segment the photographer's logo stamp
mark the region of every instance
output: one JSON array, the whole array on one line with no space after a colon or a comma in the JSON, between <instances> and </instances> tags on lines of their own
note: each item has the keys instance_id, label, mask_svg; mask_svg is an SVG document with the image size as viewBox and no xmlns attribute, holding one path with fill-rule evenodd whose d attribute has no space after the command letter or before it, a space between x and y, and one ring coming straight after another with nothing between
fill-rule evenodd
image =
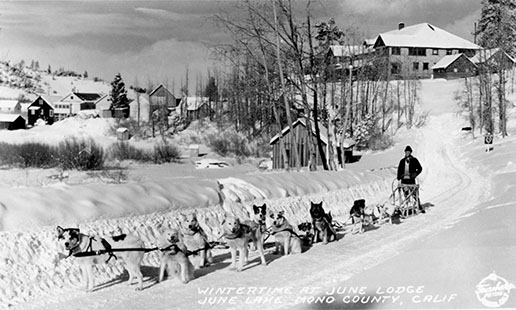
<instances>
[{"instance_id":1,"label":"photographer's logo stamp","mask_svg":"<svg viewBox=\"0 0 516 310\"><path fill-rule=\"evenodd\" d=\"M478 299L484 306L492 308L500 307L506 303L509 297L511 289L515 289L516 287L514 284L510 283L505 279L497 275L493 272L477 284L475 292Z\"/></svg>"}]
</instances>

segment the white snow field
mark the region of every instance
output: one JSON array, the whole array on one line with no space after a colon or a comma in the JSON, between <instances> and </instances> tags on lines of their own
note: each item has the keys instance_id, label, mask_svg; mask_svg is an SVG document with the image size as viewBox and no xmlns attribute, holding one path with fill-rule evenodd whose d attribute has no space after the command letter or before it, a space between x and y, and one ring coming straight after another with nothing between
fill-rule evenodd
<instances>
[{"instance_id":1,"label":"white snow field","mask_svg":"<svg viewBox=\"0 0 516 310\"><path fill-rule=\"evenodd\" d=\"M347 165L345 170L337 172L252 172L230 168L210 169L205 173L178 175L178 165L142 167L133 171L139 180L121 184L105 184L99 180L90 182L35 182L27 179L43 176L44 172L4 171L9 178L25 177L26 182L2 182L0 201L6 208L1 208L0 257L0 300L2 307L13 309L261 309L422 308L483 308L488 305L516 308L516 293L513 289L516 282L516 216L515 208L516 139L511 135L503 139L495 137L494 150L486 153L482 138L460 132L465 122L456 114L454 91L460 87L461 81L424 80L422 89L423 109L431 112L426 125L397 135L394 148L381 152L364 154L359 162ZM180 213L197 212L202 226L211 240L217 240L225 210L245 219L252 204L266 203L271 210L285 210L286 218L293 224L308 221L310 201L319 202L340 221L346 220L354 199L365 198L367 204L384 202L390 194L396 166L408 143L425 169L419 179L421 186L421 201L427 208L427 212L391 225L383 224L362 234L347 234L327 245L317 244L301 254L284 257L272 253L273 247L266 247L267 266L260 266L257 253L251 252L249 263L242 272L229 271L230 257L227 249L214 249L214 264L195 271L196 278L185 285L175 278L157 284L159 261L158 252L146 253L143 262L144 290L138 291L124 283L128 277L118 261L95 268L97 288L91 293L84 292L79 267L58 248L54 232L55 226L78 227L85 233L108 236L122 232L137 234L149 248L155 246L159 225L177 226ZM512 135L516 130L516 122L511 114L510 130ZM217 181L224 185L223 195L226 199L221 201Z\"/></svg>"}]
</instances>

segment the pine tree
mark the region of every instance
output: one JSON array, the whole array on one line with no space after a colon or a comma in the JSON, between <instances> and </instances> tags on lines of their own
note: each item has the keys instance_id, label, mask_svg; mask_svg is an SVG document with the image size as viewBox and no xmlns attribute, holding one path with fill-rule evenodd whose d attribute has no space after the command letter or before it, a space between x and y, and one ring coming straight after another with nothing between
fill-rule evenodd
<instances>
[{"instance_id":1,"label":"pine tree","mask_svg":"<svg viewBox=\"0 0 516 310\"><path fill-rule=\"evenodd\" d=\"M125 84L119 72L115 77L111 84L112 89L110 93L111 104L110 109L112 112L116 109L127 109L129 106L129 101L127 97L127 92L125 89Z\"/></svg>"},{"instance_id":2,"label":"pine tree","mask_svg":"<svg viewBox=\"0 0 516 310\"><path fill-rule=\"evenodd\" d=\"M511 55L513 55L516 49L514 43L516 40L516 0L483 0L482 3L481 15L476 32L478 36L478 43L485 48L500 48Z\"/></svg>"}]
</instances>

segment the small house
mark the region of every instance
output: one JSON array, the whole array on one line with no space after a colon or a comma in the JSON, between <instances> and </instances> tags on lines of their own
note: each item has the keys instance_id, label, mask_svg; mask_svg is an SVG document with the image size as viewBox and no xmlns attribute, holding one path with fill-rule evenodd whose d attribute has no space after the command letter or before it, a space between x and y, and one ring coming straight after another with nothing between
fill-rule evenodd
<instances>
[{"instance_id":1,"label":"small house","mask_svg":"<svg viewBox=\"0 0 516 310\"><path fill-rule=\"evenodd\" d=\"M9 99L5 100L0 100L0 113L9 114L21 114L21 105L18 101L17 99Z\"/></svg>"},{"instance_id":2,"label":"small house","mask_svg":"<svg viewBox=\"0 0 516 310\"><path fill-rule=\"evenodd\" d=\"M26 127L26 122L24 118L21 115L17 114L0 114L0 129L14 130L21 129L25 129Z\"/></svg>"},{"instance_id":3,"label":"small house","mask_svg":"<svg viewBox=\"0 0 516 310\"><path fill-rule=\"evenodd\" d=\"M42 119L46 123L50 125L54 123L54 107L52 103L52 99L48 97L40 95L29 105L28 110L28 125L33 126L38 119Z\"/></svg>"},{"instance_id":4,"label":"small house","mask_svg":"<svg viewBox=\"0 0 516 310\"><path fill-rule=\"evenodd\" d=\"M82 110L86 110L95 109L95 103L104 96L103 94L97 93L86 93L72 92L67 95L60 100L60 104L67 105L70 107L70 114L75 115Z\"/></svg>"},{"instance_id":5,"label":"small house","mask_svg":"<svg viewBox=\"0 0 516 310\"><path fill-rule=\"evenodd\" d=\"M461 54L449 55L445 56L435 64L432 68L434 78L454 79L474 76L476 73L477 67L465 54L459 53Z\"/></svg>"},{"instance_id":6,"label":"small house","mask_svg":"<svg viewBox=\"0 0 516 310\"><path fill-rule=\"evenodd\" d=\"M210 112L209 99L208 97L183 97L180 103L180 108L186 118L189 122L203 118L209 116Z\"/></svg>"}]
</instances>

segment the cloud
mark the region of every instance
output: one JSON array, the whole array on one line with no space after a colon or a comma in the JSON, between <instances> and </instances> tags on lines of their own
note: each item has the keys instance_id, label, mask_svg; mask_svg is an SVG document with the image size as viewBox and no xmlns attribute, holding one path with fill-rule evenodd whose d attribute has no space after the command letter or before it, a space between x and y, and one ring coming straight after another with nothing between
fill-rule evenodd
<instances>
[{"instance_id":1,"label":"cloud","mask_svg":"<svg viewBox=\"0 0 516 310\"><path fill-rule=\"evenodd\" d=\"M149 16L167 19L180 20L186 19L185 15L176 13L163 9L157 9L141 7L137 7L139 8L135 8L135 11Z\"/></svg>"}]
</instances>

